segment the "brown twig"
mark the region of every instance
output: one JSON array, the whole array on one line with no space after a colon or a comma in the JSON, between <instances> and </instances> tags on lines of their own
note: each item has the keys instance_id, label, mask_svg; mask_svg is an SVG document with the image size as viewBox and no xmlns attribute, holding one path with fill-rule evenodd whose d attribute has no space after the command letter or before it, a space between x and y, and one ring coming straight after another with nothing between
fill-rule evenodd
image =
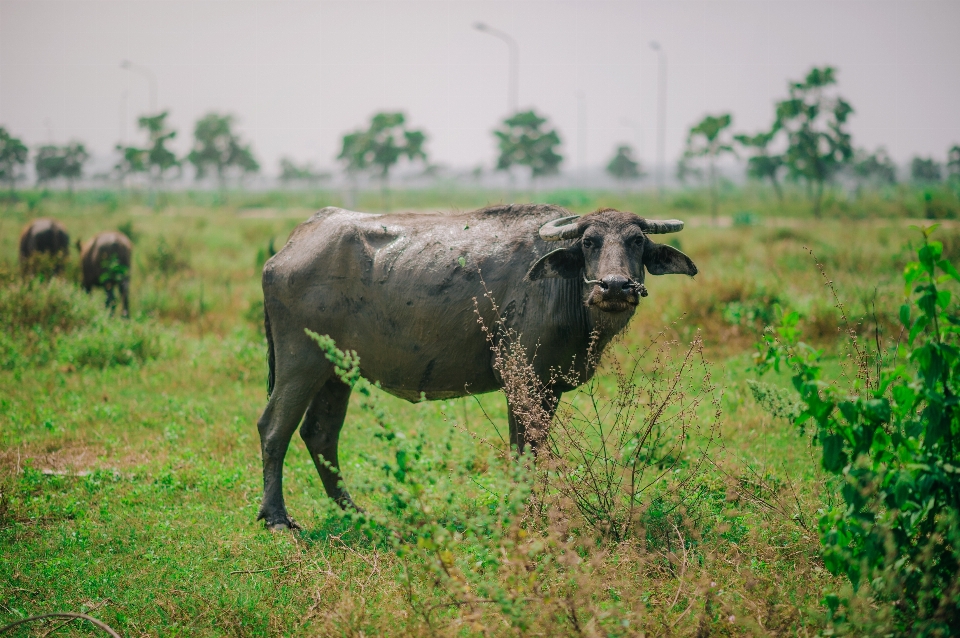
<instances>
[{"instance_id":1,"label":"brown twig","mask_svg":"<svg viewBox=\"0 0 960 638\"><path fill-rule=\"evenodd\" d=\"M230 575L245 574L253 574L281 570L297 564L302 561L298 560L286 564L255 570L237 570L229 572Z\"/></svg>"},{"instance_id":2,"label":"brown twig","mask_svg":"<svg viewBox=\"0 0 960 638\"><path fill-rule=\"evenodd\" d=\"M121 638L119 633L101 621L85 614L69 612L55 612L51 613L33 616L17 621L0 628L0 635L22 624L49 618L59 618L80 619L88 621L104 631L114 638Z\"/></svg>"},{"instance_id":3,"label":"brown twig","mask_svg":"<svg viewBox=\"0 0 960 638\"><path fill-rule=\"evenodd\" d=\"M77 619L71 618L54 627L45 633L40 638L45 638L58 630ZM113 602L112 600L108 598L95 605L86 611L92 612L97 610L101 608L107 604Z\"/></svg>"}]
</instances>

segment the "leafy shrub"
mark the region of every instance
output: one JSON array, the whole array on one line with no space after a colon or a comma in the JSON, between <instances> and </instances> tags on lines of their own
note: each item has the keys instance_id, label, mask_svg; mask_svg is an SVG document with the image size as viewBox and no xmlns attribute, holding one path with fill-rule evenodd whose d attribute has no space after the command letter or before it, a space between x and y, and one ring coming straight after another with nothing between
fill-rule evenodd
<instances>
[{"instance_id":1,"label":"leafy shrub","mask_svg":"<svg viewBox=\"0 0 960 638\"><path fill-rule=\"evenodd\" d=\"M732 225L736 227L747 227L759 225L761 221L760 217L755 213L751 211L740 211L732 214Z\"/></svg>"},{"instance_id":2,"label":"leafy shrub","mask_svg":"<svg viewBox=\"0 0 960 638\"><path fill-rule=\"evenodd\" d=\"M156 336L143 324L131 321L116 322L102 317L88 326L64 336L57 343L57 359L62 363L68 363L76 366L102 368L118 365L129 365L143 362L159 355L159 344Z\"/></svg>"},{"instance_id":3,"label":"leafy shrub","mask_svg":"<svg viewBox=\"0 0 960 638\"><path fill-rule=\"evenodd\" d=\"M117 226L117 230L127 236L133 244L137 244L141 236L141 233L135 229L133 219L129 219Z\"/></svg>"},{"instance_id":4,"label":"leafy shrub","mask_svg":"<svg viewBox=\"0 0 960 638\"><path fill-rule=\"evenodd\" d=\"M649 626L676 625L681 619L707 626L716 614L708 601L700 619L688 612L703 592L692 584L686 610L673 608L681 593L673 586L673 602L658 612L637 612L638 596L628 594L632 582L662 555L645 552L644 526L662 526L681 581L692 558L691 542L682 535L683 486L692 481L714 436L719 407L702 360L699 339L685 349L659 335L648 350L622 364L614 362L618 388L606 388L598 376L584 387L580 396L566 403L542 439L536 467L505 447L490 446L465 462L453 461L451 439L438 441L397 427L379 404L372 386L360 377L358 354L339 350L330 337L307 332L333 364L340 379L360 394L360 408L375 420L379 451L361 456L380 470L378 477L361 484L361 491L378 497L379 507L364 513L345 513L342 521L375 543L391 547L401 563L399 581L410 610L410 634L450 635L503 633L558 635L628 635L641 617ZM497 339L493 355L507 394L528 434L546 426L540 406L546 389L536 382L531 363L516 339ZM699 408L710 399L715 403L707 416Z\"/></svg>"},{"instance_id":5,"label":"leafy shrub","mask_svg":"<svg viewBox=\"0 0 960 638\"><path fill-rule=\"evenodd\" d=\"M13 282L0 290L0 321L7 329L14 332L39 328L46 330L66 332L88 323L100 312L99 305L75 285L57 278L47 281L32 279L21 282Z\"/></svg>"},{"instance_id":6,"label":"leafy shrub","mask_svg":"<svg viewBox=\"0 0 960 638\"><path fill-rule=\"evenodd\" d=\"M616 541L643 538L645 528L660 526L662 515L686 503L718 434L720 414L719 395L711 380L711 372L703 354L703 345L699 332L686 348L661 332L642 350L626 353L622 360L612 357L607 366L616 382L615 388L606 387L601 376L597 374L563 401L547 433L545 451L537 461L542 499L552 505L564 500L573 504L584 521L601 537Z\"/></svg>"},{"instance_id":7,"label":"leafy shrub","mask_svg":"<svg viewBox=\"0 0 960 638\"><path fill-rule=\"evenodd\" d=\"M900 338L890 358L881 351L868 353L851 329L848 333L850 356L857 366L846 375L854 382L846 392L824 378L822 352L800 341L797 312L785 313L775 331L767 334L758 349L759 371L789 365L803 409L794 421L802 430L811 421L822 450L822 467L842 480L842 503L830 508L819 521L824 563L832 573L848 577L854 595L831 593L825 598L835 624L840 630L916 636L956 635L960 626L960 427L960 307L946 284L960 275L950 262L942 258L942 244L929 240L931 229L927 229L916 261L907 264L903 277L911 299L899 308L907 360L900 362Z\"/></svg>"},{"instance_id":8,"label":"leafy shrub","mask_svg":"<svg viewBox=\"0 0 960 638\"><path fill-rule=\"evenodd\" d=\"M175 246L170 246L165 237L160 236L156 248L151 252L147 254L148 267L165 277L169 276L189 268L189 254L182 240L178 241Z\"/></svg>"},{"instance_id":9,"label":"leafy shrub","mask_svg":"<svg viewBox=\"0 0 960 638\"><path fill-rule=\"evenodd\" d=\"M696 193L688 191L684 191L675 196L670 204L672 208L687 211L695 211L705 209L705 204L702 198Z\"/></svg>"},{"instance_id":10,"label":"leafy shrub","mask_svg":"<svg viewBox=\"0 0 960 638\"><path fill-rule=\"evenodd\" d=\"M159 354L159 343L151 327L135 321L118 321L110 317L99 302L73 284L57 278L49 281L38 280L16 281L0 288L0 321L6 328L0 336L0 368L12 370L32 365L44 365L52 361L79 366L104 367L142 362Z\"/></svg>"}]
</instances>

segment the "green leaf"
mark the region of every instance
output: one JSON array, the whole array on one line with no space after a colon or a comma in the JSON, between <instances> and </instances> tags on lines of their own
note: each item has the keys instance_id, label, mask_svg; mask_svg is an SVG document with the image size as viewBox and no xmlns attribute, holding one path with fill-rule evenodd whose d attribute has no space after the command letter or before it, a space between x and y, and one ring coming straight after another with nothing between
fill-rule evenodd
<instances>
[{"instance_id":1,"label":"green leaf","mask_svg":"<svg viewBox=\"0 0 960 638\"><path fill-rule=\"evenodd\" d=\"M907 292L909 294L910 287L924 274L924 272L919 262L910 262L905 266L903 274Z\"/></svg>"},{"instance_id":2,"label":"green leaf","mask_svg":"<svg viewBox=\"0 0 960 638\"><path fill-rule=\"evenodd\" d=\"M944 272L954 279L960 282L960 274L954 266L947 259L942 259L937 262L937 266Z\"/></svg>"},{"instance_id":3,"label":"green leaf","mask_svg":"<svg viewBox=\"0 0 960 638\"><path fill-rule=\"evenodd\" d=\"M952 296L949 290L939 290L937 293L937 297L936 302L938 306L945 309L950 305L951 298Z\"/></svg>"},{"instance_id":4,"label":"green leaf","mask_svg":"<svg viewBox=\"0 0 960 638\"><path fill-rule=\"evenodd\" d=\"M847 463L847 455L843 449L843 438L838 434L831 434L821 433L821 441L823 448L823 455L822 462L824 469L833 473L839 473Z\"/></svg>"},{"instance_id":5,"label":"green leaf","mask_svg":"<svg viewBox=\"0 0 960 638\"><path fill-rule=\"evenodd\" d=\"M875 423L888 423L891 417L891 408L889 402L886 398L878 398L868 400L863 402L863 414L871 421Z\"/></svg>"},{"instance_id":6,"label":"green leaf","mask_svg":"<svg viewBox=\"0 0 960 638\"><path fill-rule=\"evenodd\" d=\"M465 267L466 262L465 257L461 256L457 260L461 268Z\"/></svg>"},{"instance_id":7,"label":"green leaf","mask_svg":"<svg viewBox=\"0 0 960 638\"><path fill-rule=\"evenodd\" d=\"M910 305L906 304L901 305L899 314L900 320L903 326L909 328L910 324L910 318L911 310Z\"/></svg>"},{"instance_id":8,"label":"green leaf","mask_svg":"<svg viewBox=\"0 0 960 638\"><path fill-rule=\"evenodd\" d=\"M912 327L908 336L908 343L912 344L915 339L926 327L929 323L930 320L929 316L924 315L924 316L919 317Z\"/></svg>"},{"instance_id":9,"label":"green leaf","mask_svg":"<svg viewBox=\"0 0 960 638\"><path fill-rule=\"evenodd\" d=\"M935 271L935 266L938 262L942 251L942 244L939 242L929 242L918 250L918 257L920 262L929 275L933 276Z\"/></svg>"},{"instance_id":10,"label":"green leaf","mask_svg":"<svg viewBox=\"0 0 960 638\"><path fill-rule=\"evenodd\" d=\"M839 403L838 408L844 417L850 425L856 425L859 420L859 411L857 405L850 401L844 401Z\"/></svg>"}]
</instances>

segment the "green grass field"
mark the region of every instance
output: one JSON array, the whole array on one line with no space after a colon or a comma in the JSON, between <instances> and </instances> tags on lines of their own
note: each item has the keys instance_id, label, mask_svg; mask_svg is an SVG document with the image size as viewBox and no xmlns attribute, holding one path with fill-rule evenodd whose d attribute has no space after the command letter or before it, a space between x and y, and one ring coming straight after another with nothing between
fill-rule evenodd
<instances>
[{"instance_id":1,"label":"green grass field","mask_svg":"<svg viewBox=\"0 0 960 638\"><path fill-rule=\"evenodd\" d=\"M296 437L285 461L287 509L305 530L270 534L255 520L262 488L257 420L267 395L259 272L272 241L278 250L291 230L317 207L342 204L336 193L233 193L223 206L210 194L171 193L150 207L145 197L112 193L26 194L0 205L0 312L0 625L55 610L90 613L128 636L391 635L814 635L825 628L824 592L846 586L822 567L816 524L819 510L836 499L836 488L819 467L819 450L791 424L762 410L749 391L753 346L780 306L801 311L806 338L833 353L842 318L812 256L822 264L858 333L888 345L897 338L896 310L903 296L901 272L920 236L908 226L917 219L958 215L957 194L940 190L932 197L904 188L829 201L822 220L811 218L802 199L780 205L762 189L726 192L718 224L705 216L705 201L697 192L645 195L570 191L533 195L582 213L607 205L653 217L680 217L689 226L673 238L701 269L697 279L650 278L650 294L608 359L628 358L662 330L683 346L701 334L715 389L704 391L723 409L715 432L709 399L696 411L691 440L677 464L693 478L675 496L677 508L665 510L653 496L624 540L601 539L565 498L545 499L549 511L536 516L522 507L524 493L502 451L507 418L502 394L412 405L374 390L365 407L355 392L339 449L345 477L373 523L340 514L328 501L303 443ZM56 216L76 239L121 227L135 241L130 322L104 314L102 290L89 298L76 287L76 264L53 282L23 282L16 263L18 231L30 218ZM393 210L450 210L532 196L439 190L393 194ZM417 450L416 490L385 473L402 446ZM960 256L960 231L947 218L938 236L954 264ZM12 635L44 635L62 621L17 628ZM93 627L73 621L56 635L91 635ZM356 209L376 211L381 202L377 193L362 195ZM609 396L613 382L607 365L598 392ZM397 507L389 486L406 491L406 509ZM401 439L386 440L380 421L388 422ZM838 375L846 365L842 348L832 358ZM785 387L788 378L767 376L763 381Z\"/></svg>"}]
</instances>

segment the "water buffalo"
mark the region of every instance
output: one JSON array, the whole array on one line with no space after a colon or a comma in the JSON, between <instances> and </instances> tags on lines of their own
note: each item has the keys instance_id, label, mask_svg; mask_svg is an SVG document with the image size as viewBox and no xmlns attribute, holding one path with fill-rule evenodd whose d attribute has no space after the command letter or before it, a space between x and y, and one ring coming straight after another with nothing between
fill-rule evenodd
<instances>
[{"instance_id":1,"label":"water buffalo","mask_svg":"<svg viewBox=\"0 0 960 638\"><path fill-rule=\"evenodd\" d=\"M116 305L115 288L119 287L124 317L129 316L129 290L132 244L125 234L117 231L105 231L96 235L81 246L82 287L89 293L95 286L102 286L107 292L106 306L111 309Z\"/></svg>"},{"instance_id":2,"label":"water buffalo","mask_svg":"<svg viewBox=\"0 0 960 638\"><path fill-rule=\"evenodd\" d=\"M696 275L696 265L679 250L649 240L649 234L681 231L683 222L646 220L631 213L603 210L577 218L561 207L545 205L509 205L450 215L411 214L377 215L326 207L296 228L281 251L264 264L262 280L269 365L269 401L259 421L265 490L258 516L271 530L297 526L286 511L282 491L282 463L294 430L303 418L300 430L328 495L344 508L355 507L338 474L338 441L351 390L334 373L332 365L303 329L331 336L340 348L358 352L362 375L393 395L410 400L450 398L500 389L490 344L478 323L477 311L487 326L494 327L498 319L484 293L488 291L499 306L503 323L536 355L532 363L539 378L549 384L552 369L569 369L575 361L584 362L594 332L601 350L626 326L642 296L646 296L645 273ZM560 394L575 387L558 380L544 400L543 409L552 417ZM520 421L510 412L510 442L522 450L526 440Z\"/></svg>"},{"instance_id":3,"label":"water buffalo","mask_svg":"<svg viewBox=\"0 0 960 638\"><path fill-rule=\"evenodd\" d=\"M48 254L57 260L56 269L58 273L69 252L69 235L63 225L54 219L46 218L38 218L27 225L21 233L19 243L19 258L22 270L28 273L31 269L32 258L39 254Z\"/></svg>"}]
</instances>

